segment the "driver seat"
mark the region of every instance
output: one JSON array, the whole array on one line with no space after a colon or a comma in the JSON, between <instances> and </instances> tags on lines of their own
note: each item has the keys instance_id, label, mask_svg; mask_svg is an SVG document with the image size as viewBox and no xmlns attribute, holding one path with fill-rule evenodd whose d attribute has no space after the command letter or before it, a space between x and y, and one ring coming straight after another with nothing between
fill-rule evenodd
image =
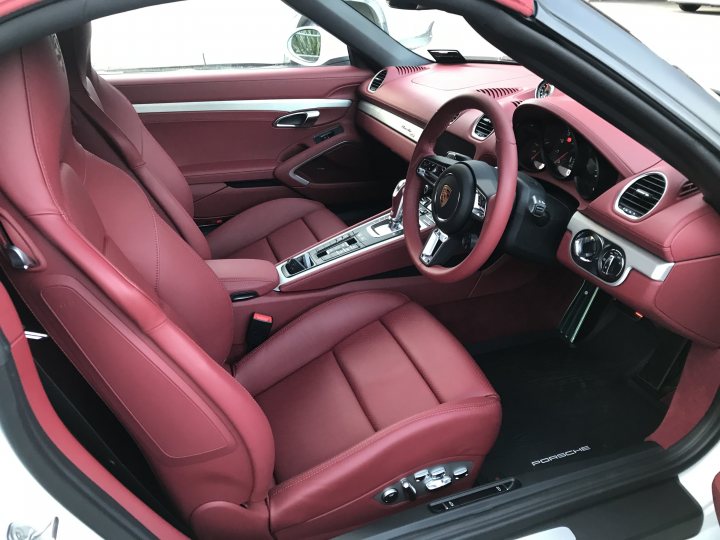
<instances>
[{"instance_id":1,"label":"driver seat","mask_svg":"<svg viewBox=\"0 0 720 540\"><path fill-rule=\"evenodd\" d=\"M28 255L33 263L25 270L13 268L3 259L3 269L42 324L135 440L180 513L200 539L329 537L452 491L470 487L497 434L501 415L499 398L464 348L426 311L397 292L364 292L336 298L314 308L281 329L242 360L233 377L224 366L234 336L231 300L206 262L157 215L142 190L127 174L84 150L72 137L67 83L58 40L53 36L0 57L0 138L0 221L13 246ZM416 501L401 493L383 503L382 494L406 477L418 488ZM424 488L424 480L450 477L451 483L430 492ZM444 476L437 471L438 464L449 468Z\"/></svg>"}]
</instances>

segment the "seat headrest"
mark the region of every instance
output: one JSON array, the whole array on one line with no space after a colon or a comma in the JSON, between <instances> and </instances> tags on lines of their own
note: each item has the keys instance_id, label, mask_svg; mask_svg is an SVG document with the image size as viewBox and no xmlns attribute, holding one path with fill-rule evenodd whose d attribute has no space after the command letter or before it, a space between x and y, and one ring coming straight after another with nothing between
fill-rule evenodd
<instances>
[{"instance_id":1,"label":"seat headrest","mask_svg":"<svg viewBox=\"0 0 720 540\"><path fill-rule=\"evenodd\" d=\"M50 194L60 178L59 169L65 155L73 146L71 127L68 84L62 55L57 38L52 35L0 57L0 139L0 164L0 187L27 216L40 212L56 213L58 206Z\"/></svg>"}]
</instances>

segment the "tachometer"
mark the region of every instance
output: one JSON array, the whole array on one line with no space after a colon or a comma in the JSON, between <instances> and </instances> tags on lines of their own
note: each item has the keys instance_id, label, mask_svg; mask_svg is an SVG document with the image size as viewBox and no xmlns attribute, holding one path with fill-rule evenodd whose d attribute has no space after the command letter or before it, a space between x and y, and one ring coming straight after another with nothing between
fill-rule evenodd
<instances>
[{"instance_id":1,"label":"tachometer","mask_svg":"<svg viewBox=\"0 0 720 540\"><path fill-rule=\"evenodd\" d=\"M520 165L525 169L529 171L539 172L545 169L546 165L543 159L543 151L541 141L537 139L528 139L528 140L521 142L519 148L519 157Z\"/></svg>"},{"instance_id":2,"label":"tachometer","mask_svg":"<svg viewBox=\"0 0 720 540\"><path fill-rule=\"evenodd\" d=\"M572 178L574 174L574 170L577 160L577 140L574 132L569 126L561 124L549 124L544 131L543 146L544 160L553 176L559 179L564 180Z\"/></svg>"}]
</instances>

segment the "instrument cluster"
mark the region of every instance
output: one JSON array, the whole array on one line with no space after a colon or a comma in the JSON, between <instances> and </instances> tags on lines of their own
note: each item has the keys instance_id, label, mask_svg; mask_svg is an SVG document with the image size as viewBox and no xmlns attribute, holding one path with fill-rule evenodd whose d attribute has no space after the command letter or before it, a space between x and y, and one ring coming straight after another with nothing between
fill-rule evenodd
<instances>
[{"instance_id":1,"label":"instrument cluster","mask_svg":"<svg viewBox=\"0 0 720 540\"><path fill-rule=\"evenodd\" d=\"M515 131L518 148L519 166L526 172L543 176L547 174L556 180L564 182L574 182L578 195L587 200L594 199L614 184L617 179L617 172L609 162L586 140L573 128L558 118L548 117L541 119L531 119L515 125Z\"/></svg>"}]
</instances>

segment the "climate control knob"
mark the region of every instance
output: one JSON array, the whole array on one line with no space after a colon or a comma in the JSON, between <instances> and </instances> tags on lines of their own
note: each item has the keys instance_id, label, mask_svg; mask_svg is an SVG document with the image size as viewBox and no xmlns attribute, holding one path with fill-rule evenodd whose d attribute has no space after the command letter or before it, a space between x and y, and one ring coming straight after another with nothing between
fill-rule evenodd
<instances>
[{"instance_id":1,"label":"climate control knob","mask_svg":"<svg viewBox=\"0 0 720 540\"><path fill-rule=\"evenodd\" d=\"M598 273L600 277L610 282L616 281L621 277L625 267L625 256L623 252L620 248L611 246L603 251L598 260Z\"/></svg>"},{"instance_id":2,"label":"climate control knob","mask_svg":"<svg viewBox=\"0 0 720 540\"><path fill-rule=\"evenodd\" d=\"M599 235L589 230L584 230L575 235L573 240L572 247L574 257L585 263L596 261L601 252L603 247L603 240Z\"/></svg>"}]
</instances>

